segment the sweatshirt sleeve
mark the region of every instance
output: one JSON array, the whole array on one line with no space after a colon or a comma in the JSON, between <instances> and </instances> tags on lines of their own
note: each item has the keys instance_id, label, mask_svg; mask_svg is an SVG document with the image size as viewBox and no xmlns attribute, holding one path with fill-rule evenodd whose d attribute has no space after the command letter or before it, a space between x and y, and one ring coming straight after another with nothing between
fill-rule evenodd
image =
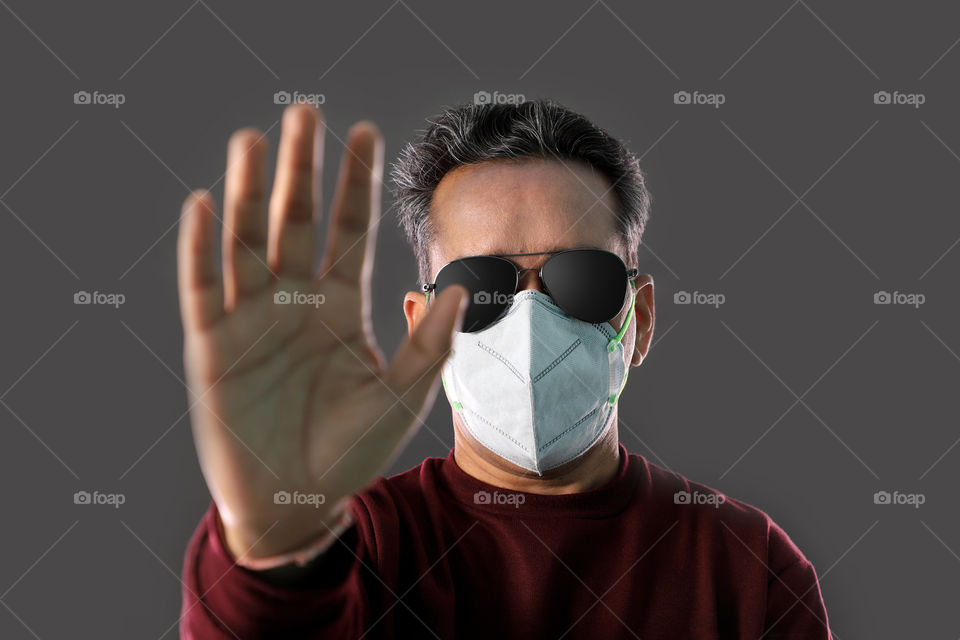
<instances>
[{"instance_id":1,"label":"sweatshirt sleeve","mask_svg":"<svg viewBox=\"0 0 960 640\"><path fill-rule=\"evenodd\" d=\"M361 636L367 602L360 574L363 545L355 524L350 526L333 546L314 561L315 571L311 571L309 581L294 588L279 587L265 581L253 571L237 566L224 541L222 527L215 504L211 504L189 543L184 561L180 634L184 640L279 638L295 639L352 638Z\"/></svg>"},{"instance_id":2,"label":"sweatshirt sleeve","mask_svg":"<svg viewBox=\"0 0 960 640\"><path fill-rule=\"evenodd\" d=\"M816 572L813 566L779 526L770 521L768 539L768 560L769 576L764 639L773 640L832 640L828 617L822 597Z\"/></svg>"}]
</instances>

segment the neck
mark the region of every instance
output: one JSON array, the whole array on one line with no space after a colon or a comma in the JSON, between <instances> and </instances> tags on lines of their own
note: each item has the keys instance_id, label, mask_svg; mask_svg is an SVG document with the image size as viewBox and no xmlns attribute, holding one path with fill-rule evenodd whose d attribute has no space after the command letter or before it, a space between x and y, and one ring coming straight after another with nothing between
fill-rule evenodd
<instances>
[{"instance_id":1,"label":"neck","mask_svg":"<svg viewBox=\"0 0 960 640\"><path fill-rule=\"evenodd\" d=\"M500 458L474 439L460 424L458 417L454 412L455 449L454 455L457 465L467 474L485 483L509 490L546 495L554 495L584 492L600 487L611 480L616 474L619 467L619 443L616 410L607 428L594 446L575 460L539 475Z\"/></svg>"}]
</instances>

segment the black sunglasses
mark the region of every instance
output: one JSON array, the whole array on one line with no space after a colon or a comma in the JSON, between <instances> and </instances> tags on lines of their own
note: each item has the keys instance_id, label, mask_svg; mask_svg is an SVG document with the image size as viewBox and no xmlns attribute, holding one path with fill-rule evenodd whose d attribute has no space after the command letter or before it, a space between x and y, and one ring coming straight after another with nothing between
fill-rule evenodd
<instances>
[{"instance_id":1,"label":"black sunglasses","mask_svg":"<svg viewBox=\"0 0 960 640\"><path fill-rule=\"evenodd\" d=\"M421 285L422 291L426 293L428 302L431 291L439 291L452 284L460 284L469 291L469 299L461 330L466 333L480 331L496 321L510 305L519 285L520 274L525 271L537 271L547 293L567 315L592 324L608 322L619 314L623 306L628 283L638 275L638 269L628 269L621 258L614 253L597 249L573 249L553 252L484 255L462 258L444 265L437 274L435 282ZM527 256L531 255L551 255L540 268L522 269L506 257Z\"/></svg>"}]
</instances>

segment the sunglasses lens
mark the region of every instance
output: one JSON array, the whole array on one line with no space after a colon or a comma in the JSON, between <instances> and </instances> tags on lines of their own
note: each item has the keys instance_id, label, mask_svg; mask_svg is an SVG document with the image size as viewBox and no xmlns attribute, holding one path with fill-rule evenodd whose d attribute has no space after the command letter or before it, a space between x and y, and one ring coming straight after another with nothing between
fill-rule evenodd
<instances>
[{"instance_id":1,"label":"sunglasses lens","mask_svg":"<svg viewBox=\"0 0 960 640\"><path fill-rule=\"evenodd\" d=\"M508 260L491 256L480 256L461 259L449 263L440 270L436 278L436 289L438 293L448 286L459 283L469 291L469 303L465 314L461 331L465 333L479 331L496 321L509 305L517 285L517 272L515 266Z\"/></svg>"},{"instance_id":2,"label":"sunglasses lens","mask_svg":"<svg viewBox=\"0 0 960 640\"><path fill-rule=\"evenodd\" d=\"M627 286L626 267L621 259L615 254L600 250L583 249L566 251L554 255L544 263L542 271L543 282L552 298L568 315L590 323L602 323L613 319L623 308Z\"/></svg>"}]
</instances>

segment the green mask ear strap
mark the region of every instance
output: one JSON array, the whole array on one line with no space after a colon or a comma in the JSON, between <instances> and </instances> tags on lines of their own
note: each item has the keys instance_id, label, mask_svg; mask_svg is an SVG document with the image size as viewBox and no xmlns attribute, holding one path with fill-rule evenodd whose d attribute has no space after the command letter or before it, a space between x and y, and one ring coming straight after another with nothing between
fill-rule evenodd
<instances>
[{"instance_id":1,"label":"green mask ear strap","mask_svg":"<svg viewBox=\"0 0 960 640\"><path fill-rule=\"evenodd\" d=\"M462 411L462 405L459 401L451 400L453 408L457 411ZM449 399L449 391L442 373L441 374L441 379L444 390Z\"/></svg>"},{"instance_id":2,"label":"green mask ear strap","mask_svg":"<svg viewBox=\"0 0 960 640\"><path fill-rule=\"evenodd\" d=\"M612 353L620 342L635 314L635 309L634 305L636 293L636 286L632 279L630 282L633 290L631 298L631 309L629 317L624 323L617 335L608 342L608 351ZM622 392L627 380L630 366L628 365L623 380L616 394L608 397L607 402L612 405L616 403L619 396Z\"/></svg>"},{"instance_id":3,"label":"green mask ear strap","mask_svg":"<svg viewBox=\"0 0 960 640\"><path fill-rule=\"evenodd\" d=\"M613 352L622 339L635 314L635 308L636 286L632 280L630 280L632 291L630 305L630 314L615 337L610 340L607 345L608 351Z\"/></svg>"}]
</instances>

